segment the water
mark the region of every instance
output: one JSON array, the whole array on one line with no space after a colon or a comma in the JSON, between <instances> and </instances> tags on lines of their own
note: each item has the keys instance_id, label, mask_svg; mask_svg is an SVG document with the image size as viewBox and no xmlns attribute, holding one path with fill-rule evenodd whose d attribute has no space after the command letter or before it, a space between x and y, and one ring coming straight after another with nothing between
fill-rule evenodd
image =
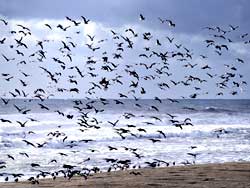
<instances>
[{"instance_id":1,"label":"water","mask_svg":"<svg viewBox=\"0 0 250 188\"><path fill-rule=\"evenodd\" d=\"M24 173L23 179L38 174L39 170L53 172L62 169L63 164L76 165L78 169L86 167L90 168L97 166L103 170L107 170L111 163L104 160L110 158L122 160L131 159L131 166L135 165L144 167L148 165L144 162L152 162L156 159L163 160L171 164L182 165L187 161L198 164L207 163L218 163L238 161L250 161L250 100L179 100L179 103L171 103L168 99L161 102L154 100L120 100L123 104L118 104L113 100L108 100L103 102L95 100L90 104L90 100L81 100L81 104L77 104L72 100L47 100L43 102L35 100L12 99L7 105L0 103L0 119L9 120L13 123L0 122L0 166L7 166L0 169L0 182L7 176L13 181L12 173ZM173 119L181 122L190 117L192 125L184 125L180 128L175 126L170 122L171 118L167 113L177 116ZM86 121L90 126L79 125L82 113L75 107L80 108L82 112L87 113ZM19 113L14 104L20 108L32 110L26 114ZM122 135L124 139L116 132L121 128L131 131ZM96 112L92 109L85 109L87 103L102 112ZM137 148L136 153L142 157L138 158L131 150L125 148ZM41 109L38 103L42 104L50 108L50 110ZM28 121L23 128L17 121L23 122ZM31 163L37 163L41 167L31 167ZM107 121L114 122L119 119L115 127ZM26 144L23 140L31 142L35 147ZM154 143L148 139L156 139L161 141ZM56 110L63 112L64 116L57 114ZM110 150L109 146L117 148L117 150ZM73 115L72 119L67 118L66 115ZM197 154L196 158L187 153ZM28 153L28 157L20 153ZM32 122L29 118L37 120ZM13 156L14 160L7 156ZM51 162L54 158L57 162ZM157 107L158 111L151 106ZM88 139L92 141L84 142ZM158 132L162 131L164 135Z\"/></svg>"}]
</instances>

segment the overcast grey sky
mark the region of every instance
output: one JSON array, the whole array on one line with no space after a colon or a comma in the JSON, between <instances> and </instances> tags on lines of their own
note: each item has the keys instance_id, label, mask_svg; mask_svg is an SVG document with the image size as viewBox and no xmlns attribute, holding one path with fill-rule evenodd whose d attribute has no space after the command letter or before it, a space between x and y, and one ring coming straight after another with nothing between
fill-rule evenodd
<instances>
[{"instance_id":1,"label":"overcast grey sky","mask_svg":"<svg viewBox=\"0 0 250 188\"><path fill-rule=\"evenodd\" d=\"M97 83L105 76L110 79L120 74L124 77L120 79L125 85L114 84L108 90L96 89L96 93L89 97L104 96L102 97L117 98L119 91L130 96L134 95L145 98L150 98L157 96L164 98L170 97L174 98L187 97L194 93L199 93L198 98L250 98L250 67L249 63L250 57L250 43L243 43L250 40L250 36L240 37L250 31L250 10L250 0L212 0L208 1L194 0L128 0L124 1L118 0L105 0L101 1L91 0L78 1L50 0L37 1L29 0L0 0L0 18L7 20L9 24L5 27L1 21L0 39L7 38L5 44L0 45L1 54L15 58L15 62L5 62L4 58L0 56L0 73L8 73L15 76L10 82L6 82L5 77L0 76L0 96L10 97L9 91L14 92L14 88L22 89L32 97L33 91L39 88L46 88L47 94L51 93L58 97L74 97L81 98L89 95L85 93L91 86L89 82L93 81ZM139 58L138 54L144 53L143 48L149 45L152 49L164 52L177 50L174 45L167 43L166 36L174 37L174 44L181 44L190 50L193 57L186 62L181 62L171 59L169 61L169 73L174 74L169 77L162 75L158 79L150 81L141 78L134 94L129 94L131 81L137 81L124 71L126 63L135 66L129 70L136 70L141 77L156 73L137 65L141 63L151 64L159 61L155 58L147 59ZM117 41L112 40L111 29L124 36L129 33L123 32L128 28L132 28L139 34L138 38L133 38L134 46L133 50L125 48L122 60L112 59L112 55L115 51ZM32 36L25 36L23 40L28 44L29 48L17 48L26 55L21 56L16 53L16 44L15 39L21 38L21 34L13 35L8 32L20 29L16 24L21 24L31 28ZM88 75L81 79L76 71L68 68L77 65L84 74L90 72L85 63L88 56L93 56L98 61L96 71L91 71L98 74L97 78L93 78ZM240 27L226 35L234 42L230 43L213 37L215 33L202 28L207 26L212 27L217 26L226 30L230 30L229 24ZM36 42L45 39L50 40L49 44L43 43L47 58L42 62L34 63L35 59L28 56L40 49ZM189 75L195 75L208 81L203 83L192 82L191 86L186 87L182 85L174 86L169 80L180 81ZM110 72L101 70L100 60L105 51L113 63L120 64L116 71ZM58 49L62 46L61 40L74 42L78 46L70 53L74 61L70 62ZM215 53L213 48L206 48L205 39L213 39L221 45L228 44L229 51L224 50L221 56ZM78 81L78 87L81 91L80 95L67 92L63 94L55 91L59 88L72 88L77 86L69 83L69 75L77 77L73 78ZM228 72L236 74L228 84L228 88L222 89L216 87L216 83L223 81L218 77ZM39 66L45 67L52 72L62 72L63 76L59 78L59 84L51 83L46 73L39 68ZM66 20L65 16L82 22L81 16L91 19L91 23L87 25L82 24L78 27L74 27L70 22ZM95 52L89 51L85 44L91 42L86 34L95 35L95 47L101 46L101 50ZM165 24L161 24L157 17L171 20L177 25L174 29ZM66 62L66 70L62 70L51 58L56 57ZM151 32L153 36L150 42L143 41L142 36L144 32ZM62 32L55 28L59 23L65 26L71 26L67 32ZM162 90L156 87L158 83L164 83L169 85L172 89ZM186 63L198 64L197 69L183 68ZM207 64L212 67L212 70L200 70ZM25 80L29 86L23 87L19 79ZM52 31L45 27L45 22L54 27ZM160 39L162 44L160 47L155 45L156 39ZM146 89L147 93L141 96L141 86ZM141 13L147 18L143 21L138 20ZM31 61L25 65L17 63L23 60ZM24 77L20 72L27 72L31 77ZM103 43L99 45L97 41L103 39L109 39ZM244 64L237 62L236 58L244 59ZM206 73L217 75L212 79L208 77ZM208 56L207 60L200 58L200 54ZM239 92L235 97L230 94L234 91ZM224 92L224 96L216 96L220 92ZM248 82L248 85L241 84L242 80ZM241 83L238 88L233 82ZM230 67L236 67L237 71L231 70ZM202 90L193 90L197 86ZM8 47L13 44L14 50ZM78 35L74 34L78 31L82 32ZM224 63L230 66L225 68ZM72 39L68 40L69 35Z\"/></svg>"},{"instance_id":2,"label":"overcast grey sky","mask_svg":"<svg viewBox=\"0 0 250 188\"><path fill-rule=\"evenodd\" d=\"M207 25L225 25L232 24L241 25L242 29L249 30L250 26L249 18L250 16L249 8L250 2L247 0L208 0L210 1L194 0L185 1L181 0L147 0L149 1L141 0L129 0L125 1L121 0L105 0L101 1L97 0L75 0L70 2L63 0L45 0L41 1L25 0L0 0L0 8L1 14L9 18L14 18L31 19L38 18L42 19L46 18L51 19L62 19L67 15L74 18L78 18L83 15L97 22L101 22L113 26L117 26L129 23L135 23L139 13L143 13L148 19L154 19L159 16L169 18L175 20L178 24L177 30L181 32L200 32L200 27Z\"/></svg>"}]
</instances>

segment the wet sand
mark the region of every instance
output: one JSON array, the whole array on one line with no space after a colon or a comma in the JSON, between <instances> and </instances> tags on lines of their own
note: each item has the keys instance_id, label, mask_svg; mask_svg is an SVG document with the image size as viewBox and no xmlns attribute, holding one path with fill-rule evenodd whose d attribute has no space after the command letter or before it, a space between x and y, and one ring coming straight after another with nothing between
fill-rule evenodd
<instances>
[{"instance_id":1,"label":"wet sand","mask_svg":"<svg viewBox=\"0 0 250 188\"><path fill-rule=\"evenodd\" d=\"M179 187L214 188L236 188L246 188L250 187L250 163L244 163L235 163L213 164L199 165L185 166L167 167L152 169L147 168L145 169L122 171L107 173L103 173L95 174L86 180L81 177L75 177L70 180L67 180L63 178L57 178L56 180L48 179L39 180L39 185L33 185L29 182L7 183L1 183L0 188L29 188L33 187L40 188L78 188L82 187L85 188L107 188L111 187L124 188L131 188L168 187ZM133 172L141 172L141 175L135 175L130 173Z\"/></svg>"}]
</instances>

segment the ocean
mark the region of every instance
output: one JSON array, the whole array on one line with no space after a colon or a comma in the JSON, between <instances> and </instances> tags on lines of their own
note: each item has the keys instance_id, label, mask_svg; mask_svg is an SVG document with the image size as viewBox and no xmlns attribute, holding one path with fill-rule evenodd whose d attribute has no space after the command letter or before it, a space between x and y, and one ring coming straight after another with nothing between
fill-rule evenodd
<instances>
[{"instance_id":1,"label":"ocean","mask_svg":"<svg viewBox=\"0 0 250 188\"><path fill-rule=\"evenodd\" d=\"M160 160L166 162L158 162L159 166L185 165L190 164L219 163L241 161L250 161L250 100L206 100L200 99L190 100L184 99L173 102L167 99L161 100L142 99L138 100L126 99L120 100L121 104L114 100L73 100L51 99L45 101L22 99L11 99L8 104L0 103L0 119L12 122L0 122L0 182L8 176L10 181L14 179L10 174L23 173L22 179L37 175L42 171L53 172L63 169L63 164L73 165L80 169L97 167L104 171L108 170L112 164L106 159L130 160L130 167L148 167L148 162L152 163ZM175 126L173 120L177 122L190 122L181 126ZM49 110L41 109L39 103L49 108ZM32 163L39 164L39 166L32 166ZM32 142L32 146L25 141ZM24 110L29 110L23 115ZM19 113L18 109L14 105L21 109Z\"/></svg>"}]
</instances>

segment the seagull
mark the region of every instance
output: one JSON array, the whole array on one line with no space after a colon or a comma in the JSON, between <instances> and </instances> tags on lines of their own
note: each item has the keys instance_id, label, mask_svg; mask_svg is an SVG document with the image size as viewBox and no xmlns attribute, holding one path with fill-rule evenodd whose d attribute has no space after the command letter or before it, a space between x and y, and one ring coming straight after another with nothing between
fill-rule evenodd
<instances>
[{"instance_id":1,"label":"seagull","mask_svg":"<svg viewBox=\"0 0 250 188\"><path fill-rule=\"evenodd\" d=\"M52 29L52 27L48 24L43 24L50 29L51 31Z\"/></svg>"},{"instance_id":2,"label":"seagull","mask_svg":"<svg viewBox=\"0 0 250 188\"><path fill-rule=\"evenodd\" d=\"M236 58L237 61L241 63L244 63L244 60L240 59L241 58Z\"/></svg>"},{"instance_id":3,"label":"seagull","mask_svg":"<svg viewBox=\"0 0 250 188\"><path fill-rule=\"evenodd\" d=\"M114 128L116 125L119 121L120 120L116 120L114 123L109 121L107 122L110 123Z\"/></svg>"},{"instance_id":4,"label":"seagull","mask_svg":"<svg viewBox=\"0 0 250 188\"><path fill-rule=\"evenodd\" d=\"M145 17L141 14L140 13L139 19L142 21L146 20L145 19Z\"/></svg>"},{"instance_id":5,"label":"seagull","mask_svg":"<svg viewBox=\"0 0 250 188\"><path fill-rule=\"evenodd\" d=\"M164 21L168 22L168 25L172 27L175 27L175 23L173 23L170 19L169 21L168 19Z\"/></svg>"},{"instance_id":6,"label":"seagull","mask_svg":"<svg viewBox=\"0 0 250 188\"><path fill-rule=\"evenodd\" d=\"M0 40L0 44L4 44L4 43L6 39L7 38L4 38Z\"/></svg>"},{"instance_id":7,"label":"seagull","mask_svg":"<svg viewBox=\"0 0 250 188\"><path fill-rule=\"evenodd\" d=\"M8 24L8 22L3 19L0 19L0 22L1 20L4 24L5 25L7 26Z\"/></svg>"},{"instance_id":8,"label":"seagull","mask_svg":"<svg viewBox=\"0 0 250 188\"><path fill-rule=\"evenodd\" d=\"M81 16L82 20L83 18L84 24L88 24L90 20L85 18L84 16Z\"/></svg>"},{"instance_id":9,"label":"seagull","mask_svg":"<svg viewBox=\"0 0 250 188\"><path fill-rule=\"evenodd\" d=\"M6 99L2 98L1 99L6 106L9 102L10 100L11 99Z\"/></svg>"},{"instance_id":10,"label":"seagull","mask_svg":"<svg viewBox=\"0 0 250 188\"><path fill-rule=\"evenodd\" d=\"M235 26L229 25L229 26L231 30L235 30L239 28L239 26Z\"/></svg>"},{"instance_id":11,"label":"seagull","mask_svg":"<svg viewBox=\"0 0 250 188\"><path fill-rule=\"evenodd\" d=\"M15 60L15 58L7 58L3 53L2 55L3 57L7 62Z\"/></svg>"},{"instance_id":12,"label":"seagull","mask_svg":"<svg viewBox=\"0 0 250 188\"><path fill-rule=\"evenodd\" d=\"M17 121L15 121L19 124L20 124L21 127L25 127L25 126L28 121L23 122Z\"/></svg>"}]
</instances>

